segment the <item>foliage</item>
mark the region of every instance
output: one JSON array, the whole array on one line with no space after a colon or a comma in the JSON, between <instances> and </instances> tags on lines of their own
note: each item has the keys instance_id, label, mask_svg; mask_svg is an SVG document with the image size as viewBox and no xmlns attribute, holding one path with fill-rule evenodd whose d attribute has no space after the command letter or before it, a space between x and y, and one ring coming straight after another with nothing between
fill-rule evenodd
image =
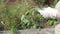
<instances>
[{"instance_id":1,"label":"foliage","mask_svg":"<svg viewBox=\"0 0 60 34\"><path fill-rule=\"evenodd\" d=\"M54 8L57 3L59 0L52 0L51 5L50 6Z\"/></svg>"},{"instance_id":2,"label":"foliage","mask_svg":"<svg viewBox=\"0 0 60 34\"><path fill-rule=\"evenodd\" d=\"M52 26L55 26L57 24L56 20L52 19L53 20L48 20L48 22L47 23Z\"/></svg>"},{"instance_id":3,"label":"foliage","mask_svg":"<svg viewBox=\"0 0 60 34\"><path fill-rule=\"evenodd\" d=\"M35 0L35 4L36 2L38 4L40 8L42 8L44 3L46 0ZM50 7L53 7L54 8L56 4L59 0L47 0L50 1Z\"/></svg>"},{"instance_id":4,"label":"foliage","mask_svg":"<svg viewBox=\"0 0 60 34\"><path fill-rule=\"evenodd\" d=\"M24 2L18 3L11 5L7 8L6 2L5 4L2 0L0 0L0 26L3 25L4 25L4 29L14 31L12 32L16 32L16 30L23 29L34 29L43 27L44 18L37 12L36 12L35 8L38 8L37 7L36 5L34 8L30 8L32 7L27 0L24 0ZM56 21L54 20L49 20L47 21L49 25L55 25L56 23ZM41 1L43 0L40 0L41 5L40 8L41 6L44 7L42 5L45 0ZM56 3L55 2L58 0L54 0L56 1L51 5L54 6L52 5ZM2 20L3 24L1 22Z\"/></svg>"}]
</instances>

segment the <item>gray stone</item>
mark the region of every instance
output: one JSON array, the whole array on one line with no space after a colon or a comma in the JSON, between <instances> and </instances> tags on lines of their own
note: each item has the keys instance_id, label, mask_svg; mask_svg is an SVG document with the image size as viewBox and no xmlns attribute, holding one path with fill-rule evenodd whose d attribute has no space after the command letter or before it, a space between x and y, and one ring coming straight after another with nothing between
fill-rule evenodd
<instances>
[{"instance_id":1,"label":"gray stone","mask_svg":"<svg viewBox=\"0 0 60 34\"><path fill-rule=\"evenodd\" d=\"M21 30L17 31L17 34L54 34L54 28L45 28L43 29L31 29ZM0 31L0 34L14 34L10 31Z\"/></svg>"}]
</instances>

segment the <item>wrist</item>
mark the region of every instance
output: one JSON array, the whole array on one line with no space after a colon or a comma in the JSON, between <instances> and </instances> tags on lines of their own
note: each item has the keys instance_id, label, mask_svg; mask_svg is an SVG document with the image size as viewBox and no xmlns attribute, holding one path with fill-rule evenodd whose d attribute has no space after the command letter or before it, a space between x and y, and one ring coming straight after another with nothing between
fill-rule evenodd
<instances>
[{"instance_id":1,"label":"wrist","mask_svg":"<svg viewBox=\"0 0 60 34\"><path fill-rule=\"evenodd\" d=\"M60 19L60 12L57 12L56 17L56 19Z\"/></svg>"}]
</instances>

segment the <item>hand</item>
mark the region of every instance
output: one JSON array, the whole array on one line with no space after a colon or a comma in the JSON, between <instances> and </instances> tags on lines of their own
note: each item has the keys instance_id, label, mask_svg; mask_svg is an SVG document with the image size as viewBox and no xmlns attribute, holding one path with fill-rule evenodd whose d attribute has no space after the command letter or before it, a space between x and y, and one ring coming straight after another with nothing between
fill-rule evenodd
<instances>
[{"instance_id":1,"label":"hand","mask_svg":"<svg viewBox=\"0 0 60 34\"><path fill-rule=\"evenodd\" d=\"M49 8L44 8L43 10L39 9L38 10L39 13L45 18L55 18L57 13L57 10L53 8L47 7Z\"/></svg>"}]
</instances>

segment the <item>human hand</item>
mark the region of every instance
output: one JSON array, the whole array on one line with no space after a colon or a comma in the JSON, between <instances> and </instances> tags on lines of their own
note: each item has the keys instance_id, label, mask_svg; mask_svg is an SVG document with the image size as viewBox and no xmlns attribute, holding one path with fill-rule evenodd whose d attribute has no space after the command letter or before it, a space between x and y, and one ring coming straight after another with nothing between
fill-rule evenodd
<instances>
[{"instance_id":1,"label":"human hand","mask_svg":"<svg viewBox=\"0 0 60 34\"><path fill-rule=\"evenodd\" d=\"M58 11L56 9L48 7L49 8L44 8L41 10L42 9L38 9L38 12L45 18L55 18Z\"/></svg>"}]
</instances>

